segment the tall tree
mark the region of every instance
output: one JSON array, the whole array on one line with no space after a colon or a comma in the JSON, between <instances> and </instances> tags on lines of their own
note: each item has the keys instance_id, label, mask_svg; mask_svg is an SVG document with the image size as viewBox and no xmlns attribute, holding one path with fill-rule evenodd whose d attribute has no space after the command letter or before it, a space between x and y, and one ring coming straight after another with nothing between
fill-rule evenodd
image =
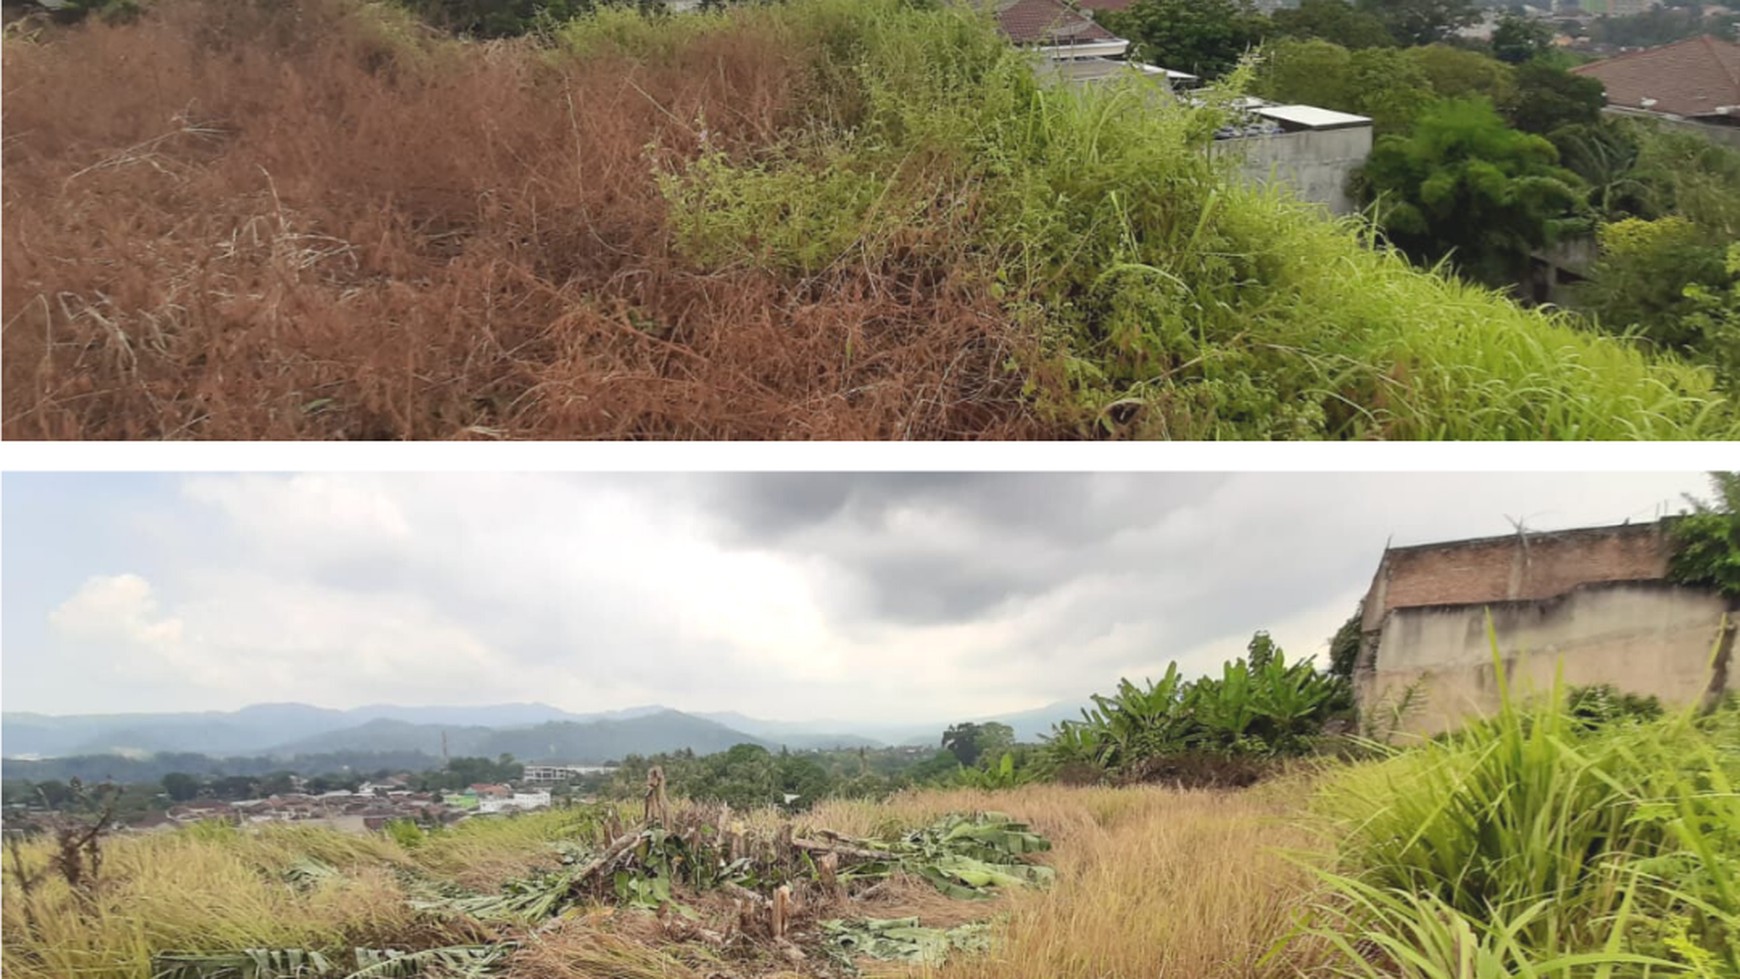
<instances>
[{"instance_id":1,"label":"tall tree","mask_svg":"<svg viewBox=\"0 0 1740 979\"><path fill-rule=\"evenodd\" d=\"M1259 44L1270 28L1269 21L1246 3L1235 0L1137 0L1127 10L1101 14L1106 28L1136 43L1136 56L1142 60L1213 79L1233 68L1247 51Z\"/></svg>"},{"instance_id":2,"label":"tall tree","mask_svg":"<svg viewBox=\"0 0 1740 979\"><path fill-rule=\"evenodd\" d=\"M1267 668L1282 651L1266 630L1258 630L1247 645L1247 661L1252 671L1259 671Z\"/></svg>"},{"instance_id":3,"label":"tall tree","mask_svg":"<svg viewBox=\"0 0 1740 979\"><path fill-rule=\"evenodd\" d=\"M1370 11L1357 9L1345 0L1302 0L1297 8L1276 10L1271 16L1275 32L1292 38L1324 40L1350 49L1389 46L1395 43L1384 22Z\"/></svg>"},{"instance_id":4,"label":"tall tree","mask_svg":"<svg viewBox=\"0 0 1740 979\"><path fill-rule=\"evenodd\" d=\"M1553 30L1540 19L1507 13L1498 18L1490 42L1494 57L1509 64L1522 64L1550 51L1552 47Z\"/></svg>"},{"instance_id":5,"label":"tall tree","mask_svg":"<svg viewBox=\"0 0 1740 979\"><path fill-rule=\"evenodd\" d=\"M173 772L164 776L161 781L164 791L172 801L180 802L192 800L198 795L201 787L201 780L190 774L179 772Z\"/></svg>"},{"instance_id":6,"label":"tall tree","mask_svg":"<svg viewBox=\"0 0 1740 979\"><path fill-rule=\"evenodd\" d=\"M1563 233L1587 225L1577 176L1557 166L1557 150L1543 138L1511 130L1485 100L1445 100L1425 111L1407 136L1384 136L1375 145L1361 176L1368 197L1379 201L1380 220L1387 237L1417 260L1431 263L1447 258L1466 276L1496 286L1519 280L1531 250L1555 243Z\"/></svg>"},{"instance_id":7,"label":"tall tree","mask_svg":"<svg viewBox=\"0 0 1740 979\"><path fill-rule=\"evenodd\" d=\"M1605 104L1605 88L1598 79L1575 75L1538 59L1519 66L1515 74L1517 93L1516 101L1508 113L1511 124L1526 132L1544 135L1567 125L1596 123Z\"/></svg>"},{"instance_id":8,"label":"tall tree","mask_svg":"<svg viewBox=\"0 0 1740 979\"><path fill-rule=\"evenodd\" d=\"M1360 0L1359 8L1375 15L1383 22L1396 42L1404 46L1425 45L1449 39L1458 28L1470 25L1479 20L1480 13L1472 0Z\"/></svg>"},{"instance_id":9,"label":"tall tree","mask_svg":"<svg viewBox=\"0 0 1740 979\"><path fill-rule=\"evenodd\" d=\"M962 765L973 766L985 755L998 755L1013 745L1013 729L1007 725L994 722L984 723L965 722L948 727L943 736L942 744Z\"/></svg>"},{"instance_id":10,"label":"tall tree","mask_svg":"<svg viewBox=\"0 0 1740 979\"><path fill-rule=\"evenodd\" d=\"M1331 638L1329 644L1330 674L1345 680L1351 680L1355 671L1362 638L1363 609L1356 609Z\"/></svg>"}]
</instances>

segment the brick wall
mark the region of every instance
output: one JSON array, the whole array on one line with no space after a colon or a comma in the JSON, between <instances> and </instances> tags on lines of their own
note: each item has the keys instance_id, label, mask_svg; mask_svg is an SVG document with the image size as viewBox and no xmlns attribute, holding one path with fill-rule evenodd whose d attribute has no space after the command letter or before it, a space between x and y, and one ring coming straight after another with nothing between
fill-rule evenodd
<instances>
[{"instance_id":1,"label":"brick wall","mask_svg":"<svg viewBox=\"0 0 1740 979\"><path fill-rule=\"evenodd\" d=\"M1661 579L1665 574L1670 550L1661 524L1651 523L1527 535L1526 541L1514 535L1436 545L1392 549L1386 553L1368 593L1362 627L1367 633L1380 628L1386 613L1395 608L1550 598L1581 584L1609 581Z\"/></svg>"}]
</instances>

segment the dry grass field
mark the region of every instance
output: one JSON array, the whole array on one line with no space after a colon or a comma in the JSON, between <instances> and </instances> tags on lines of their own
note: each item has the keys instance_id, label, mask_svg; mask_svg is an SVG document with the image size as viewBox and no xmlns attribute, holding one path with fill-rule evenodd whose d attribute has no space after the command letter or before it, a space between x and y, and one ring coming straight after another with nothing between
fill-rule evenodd
<instances>
[{"instance_id":1,"label":"dry grass field","mask_svg":"<svg viewBox=\"0 0 1740 979\"><path fill-rule=\"evenodd\" d=\"M13 439L988 438L1723 438L1740 428L1707 372L1409 265L1356 226L1231 179L1203 145L1214 119L1116 86L1088 94L1044 91L984 17L924 4L822 0L655 18L610 8L534 37L477 43L441 35L396 7L367 0L150 0L135 21L8 30L3 55L3 434Z\"/></svg>"}]
</instances>

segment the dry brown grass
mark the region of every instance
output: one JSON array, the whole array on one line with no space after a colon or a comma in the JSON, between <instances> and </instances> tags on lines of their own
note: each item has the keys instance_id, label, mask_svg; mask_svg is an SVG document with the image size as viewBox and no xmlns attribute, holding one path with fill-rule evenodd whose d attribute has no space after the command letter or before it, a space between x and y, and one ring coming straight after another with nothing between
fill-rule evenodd
<instances>
[{"instance_id":1,"label":"dry brown grass","mask_svg":"<svg viewBox=\"0 0 1740 979\"><path fill-rule=\"evenodd\" d=\"M164 0L136 25L88 24L41 42L7 40L4 60L3 427L9 438L863 438L1039 435L1004 364L1013 332L991 301L945 279L920 288L871 269L841 269L797 283L755 268L699 273L674 259L652 171L697 156L703 118L711 145L740 149L775 139L807 81L807 56L748 23L702 32L662 56L555 58L523 42L468 45L436 38L359 0L306 0L271 12L226 0Z\"/></svg>"},{"instance_id":2,"label":"dry brown grass","mask_svg":"<svg viewBox=\"0 0 1740 979\"><path fill-rule=\"evenodd\" d=\"M994 809L1027 821L1055 842L1050 861L1058 879L1050 891L1012 893L991 954L980 958L959 957L929 973L887 968L878 971L892 975L926 974L953 979L1049 979L1072 976L1096 979L1244 979L1291 976L1312 963L1315 951L1301 944L1265 963L1264 957L1287 935L1315 892L1309 873L1288 859L1286 851L1307 849L1315 842L1299 823L1286 785L1239 793L1183 792L1154 787L1082 788L1047 785L1000 793L961 791L896 797L881 815L875 807L851 803L828 804L815 814L818 823L866 829L887 815L922 820L951 810Z\"/></svg>"}]
</instances>

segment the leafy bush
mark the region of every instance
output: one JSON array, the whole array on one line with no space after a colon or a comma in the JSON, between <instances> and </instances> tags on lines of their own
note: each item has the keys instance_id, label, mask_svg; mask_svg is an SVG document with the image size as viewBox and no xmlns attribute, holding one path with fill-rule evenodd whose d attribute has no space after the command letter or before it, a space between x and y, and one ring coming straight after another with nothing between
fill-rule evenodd
<instances>
[{"instance_id":1,"label":"leafy bush","mask_svg":"<svg viewBox=\"0 0 1740 979\"><path fill-rule=\"evenodd\" d=\"M1657 719L1663 715L1663 707L1657 697L1639 695L1619 690L1610 684L1599 684L1589 686L1571 687L1567 692L1565 709L1572 719L1581 726L1590 728L1621 721L1644 721Z\"/></svg>"},{"instance_id":2,"label":"leafy bush","mask_svg":"<svg viewBox=\"0 0 1740 979\"><path fill-rule=\"evenodd\" d=\"M995 763L989 763L982 767L962 767L956 774L957 783L965 787L992 790L1015 788L1037 780L1038 774L1035 768L1018 766L1015 752L1004 752Z\"/></svg>"},{"instance_id":3,"label":"leafy bush","mask_svg":"<svg viewBox=\"0 0 1740 979\"><path fill-rule=\"evenodd\" d=\"M1630 218L1603 225L1599 230L1599 258L1590 273L1590 281L1580 290L1579 301L1608 329L1618 332L1630 331L1665 347L1686 350L1703 348L1710 342L1689 318L1697 303L1685 293L1689 285L1722 287L1727 282L1723 247L1712 234L1680 216L1668 216L1652 221Z\"/></svg>"},{"instance_id":4,"label":"leafy bush","mask_svg":"<svg viewBox=\"0 0 1740 979\"><path fill-rule=\"evenodd\" d=\"M1717 498L1710 502L1693 500L1693 510L1674 519L1670 530L1674 547L1669 567L1669 578L1677 583L1714 588L1732 600L1740 599L1740 473L1719 472L1710 474Z\"/></svg>"},{"instance_id":5,"label":"leafy bush","mask_svg":"<svg viewBox=\"0 0 1740 979\"><path fill-rule=\"evenodd\" d=\"M1474 278L1496 285L1515 280L1531 250L1553 244L1566 232L1587 227L1579 179L1557 165L1557 151L1548 140L1509 129L1487 101L1451 100L1436 104L1421 117L1408 137L1388 136L1378 140L1361 174L1368 198L1377 200L1383 229L1392 240L1421 261L1450 260Z\"/></svg>"},{"instance_id":6,"label":"leafy bush","mask_svg":"<svg viewBox=\"0 0 1740 979\"><path fill-rule=\"evenodd\" d=\"M1250 645L1249 658L1224 663L1220 675L1185 681L1173 662L1161 678L1140 686L1124 678L1114 695L1094 695L1095 707L1083 710L1083 721L1067 721L1055 727L1045 746L1048 762L1055 770L1087 764L1124 781L1149 777L1192 784L1250 784L1260 771L1254 764L1230 769L1206 759L1281 757L1309 752L1326 719L1351 707L1351 692L1343 679L1318 671L1309 660L1288 664L1283 653L1270 642L1266 633L1258 633Z\"/></svg>"}]
</instances>

